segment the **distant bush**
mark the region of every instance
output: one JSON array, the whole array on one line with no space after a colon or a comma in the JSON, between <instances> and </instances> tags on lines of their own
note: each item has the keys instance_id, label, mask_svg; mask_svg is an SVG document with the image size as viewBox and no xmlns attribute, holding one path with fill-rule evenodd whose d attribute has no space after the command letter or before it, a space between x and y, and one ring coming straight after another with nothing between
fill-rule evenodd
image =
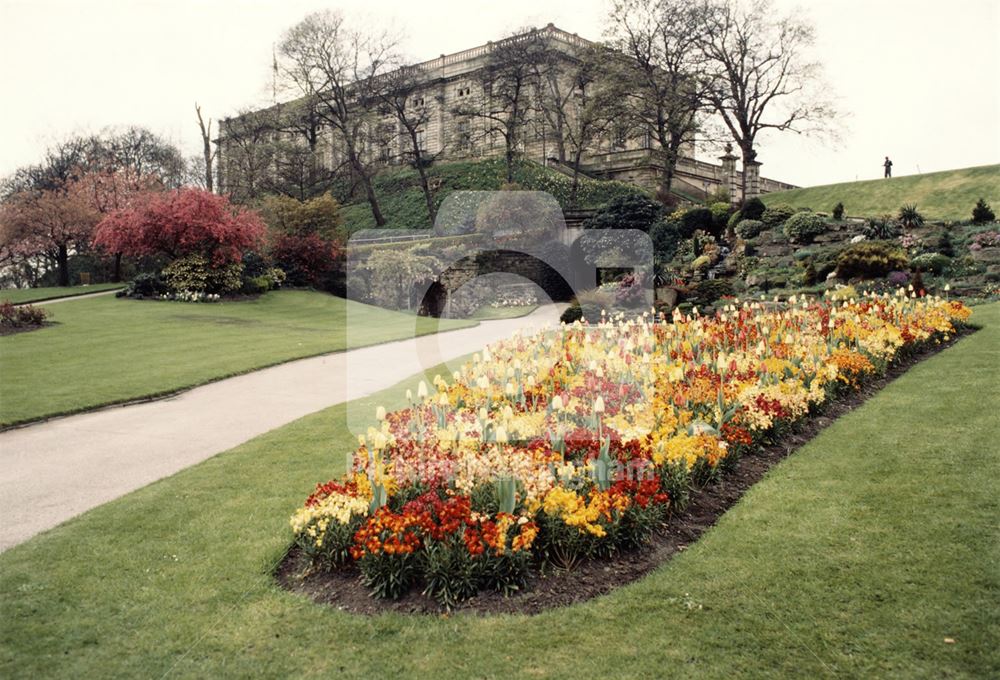
<instances>
[{"instance_id":1,"label":"distant bush","mask_svg":"<svg viewBox=\"0 0 1000 680\"><path fill-rule=\"evenodd\" d=\"M803 273L802 282L804 286L815 286L818 282L819 274L811 257L805 261Z\"/></svg>"},{"instance_id":2,"label":"distant bush","mask_svg":"<svg viewBox=\"0 0 1000 680\"><path fill-rule=\"evenodd\" d=\"M46 309L30 305L15 306L9 301L3 301L0 305L0 327L11 329L20 329L43 326L48 313Z\"/></svg>"},{"instance_id":3,"label":"distant bush","mask_svg":"<svg viewBox=\"0 0 1000 680\"><path fill-rule=\"evenodd\" d=\"M831 213L833 218L836 220L840 220L843 219L845 209L842 202L838 202L833 208Z\"/></svg>"},{"instance_id":4,"label":"distant bush","mask_svg":"<svg viewBox=\"0 0 1000 680\"><path fill-rule=\"evenodd\" d=\"M839 278L847 280L856 278L869 279L882 277L895 270L902 270L908 268L909 262L904 251L897 244L885 241L864 241L847 247L837 256L837 274Z\"/></svg>"},{"instance_id":5,"label":"distant bush","mask_svg":"<svg viewBox=\"0 0 1000 680\"><path fill-rule=\"evenodd\" d=\"M161 271L162 279L172 293L189 292L202 292L212 294L225 294L235 292L241 288L243 281L243 262L232 262L213 267L208 258L200 254L192 254L173 261Z\"/></svg>"},{"instance_id":6,"label":"distant bush","mask_svg":"<svg viewBox=\"0 0 1000 680\"><path fill-rule=\"evenodd\" d=\"M560 316L560 320L562 323L571 324L583 318L583 313L580 304L575 302L569 305Z\"/></svg>"},{"instance_id":7,"label":"distant bush","mask_svg":"<svg viewBox=\"0 0 1000 680\"><path fill-rule=\"evenodd\" d=\"M741 213L743 219L760 220L767 207L760 198L754 197L744 202L739 212Z\"/></svg>"},{"instance_id":8,"label":"distant bush","mask_svg":"<svg viewBox=\"0 0 1000 680\"><path fill-rule=\"evenodd\" d=\"M708 207L712 211L714 231L720 235L725 229L730 217L734 212L732 206L727 202L715 202Z\"/></svg>"},{"instance_id":9,"label":"distant bush","mask_svg":"<svg viewBox=\"0 0 1000 680\"><path fill-rule=\"evenodd\" d=\"M898 214L897 219L901 226L906 229L910 229L917 228L923 225L924 221L924 217L918 211L916 205L912 204L908 204L901 207Z\"/></svg>"},{"instance_id":10,"label":"distant bush","mask_svg":"<svg viewBox=\"0 0 1000 680\"><path fill-rule=\"evenodd\" d=\"M762 221L751 219L744 219L737 224L735 228L737 235L745 239L749 239L754 238L767 228Z\"/></svg>"},{"instance_id":11,"label":"distant bush","mask_svg":"<svg viewBox=\"0 0 1000 680\"><path fill-rule=\"evenodd\" d=\"M776 227L781 225L789 218L796 213L796 210L790 206L785 204L776 204L766 208L760 217L760 220L769 227Z\"/></svg>"},{"instance_id":12,"label":"distant bush","mask_svg":"<svg viewBox=\"0 0 1000 680\"><path fill-rule=\"evenodd\" d=\"M632 194L615 198L602 208L591 218L585 221L583 227L590 229L638 229L646 232L663 217L663 205L641 194Z\"/></svg>"},{"instance_id":13,"label":"distant bush","mask_svg":"<svg viewBox=\"0 0 1000 680\"><path fill-rule=\"evenodd\" d=\"M785 221L783 229L785 235L788 239L796 242L805 243L811 242L814 237L825 232L827 228L826 222L820 217L811 213L801 212L793 215Z\"/></svg>"},{"instance_id":14,"label":"distant bush","mask_svg":"<svg viewBox=\"0 0 1000 680\"><path fill-rule=\"evenodd\" d=\"M169 288L160 278L158 274L152 273L139 273L124 289L115 294L119 297L131 297L140 299L148 297L155 297L169 292Z\"/></svg>"},{"instance_id":15,"label":"distant bush","mask_svg":"<svg viewBox=\"0 0 1000 680\"><path fill-rule=\"evenodd\" d=\"M325 240L314 234L305 236L285 235L277 236L272 242L270 250L275 265L284 271L289 285L297 287L319 287L325 278L334 268L341 251L337 243Z\"/></svg>"},{"instance_id":16,"label":"distant bush","mask_svg":"<svg viewBox=\"0 0 1000 680\"><path fill-rule=\"evenodd\" d=\"M335 237L342 223L341 206L329 193L304 201L300 201L292 197L280 195L271 195L264 198L260 207L261 215L272 232L301 236L315 234L327 239Z\"/></svg>"},{"instance_id":17,"label":"distant bush","mask_svg":"<svg viewBox=\"0 0 1000 680\"><path fill-rule=\"evenodd\" d=\"M980 198L977 202L972 213L972 220L973 224L983 224L996 221L996 216L990 205L986 203L984 199Z\"/></svg>"},{"instance_id":18,"label":"distant bush","mask_svg":"<svg viewBox=\"0 0 1000 680\"><path fill-rule=\"evenodd\" d=\"M868 238L878 240L888 240L894 238L899 235L900 231L899 225L891 215L883 215L883 216L867 218L861 232Z\"/></svg>"},{"instance_id":19,"label":"distant bush","mask_svg":"<svg viewBox=\"0 0 1000 680\"><path fill-rule=\"evenodd\" d=\"M910 262L910 268L915 271L931 272L936 275L942 274L950 265L951 259L943 254L931 252L933 253L924 253L913 258Z\"/></svg>"},{"instance_id":20,"label":"distant bush","mask_svg":"<svg viewBox=\"0 0 1000 680\"><path fill-rule=\"evenodd\" d=\"M675 222L668 220L661 220L652 225L649 232L653 244L655 260L662 262L669 261L675 254L679 245L682 240L679 225Z\"/></svg>"},{"instance_id":21,"label":"distant bush","mask_svg":"<svg viewBox=\"0 0 1000 680\"><path fill-rule=\"evenodd\" d=\"M712 233L716 232L713 213L710 209L702 207L697 207L685 211L681 217L682 233L683 237L689 237L697 230L702 230Z\"/></svg>"},{"instance_id":22,"label":"distant bush","mask_svg":"<svg viewBox=\"0 0 1000 680\"><path fill-rule=\"evenodd\" d=\"M697 283L692 290L692 299L700 304L707 305L712 304L721 298L734 295L731 279L720 279L704 280Z\"/></svg>"},{"instance_id":23,"label":"distant bush","mask_svg":"<svg viewBox=\"0 0 1000 680\"><path fill-rule=\"evenodd\" d=\"M946 256L951 257L955 256L954 244L953 244L950 232L947 230L942 231L937 242L937 251Z\"/></svg>"}]
</instances>

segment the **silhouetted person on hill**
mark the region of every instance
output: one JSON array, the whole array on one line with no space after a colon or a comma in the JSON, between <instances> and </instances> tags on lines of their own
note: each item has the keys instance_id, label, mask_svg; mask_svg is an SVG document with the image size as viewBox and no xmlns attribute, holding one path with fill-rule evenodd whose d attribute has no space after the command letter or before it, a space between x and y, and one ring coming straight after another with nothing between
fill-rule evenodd
<instances>
[{"instance_id":1,"label":"silhouetted person on hill","mask_svg":"<svg viewBox=\"0 0 1000 680\"><path fill-rule=\"evenodd\" d=\"M884 178L891 178L892 174L892 166L893 164L887 155L884 162Z\"/></svg>"}]
</instances>

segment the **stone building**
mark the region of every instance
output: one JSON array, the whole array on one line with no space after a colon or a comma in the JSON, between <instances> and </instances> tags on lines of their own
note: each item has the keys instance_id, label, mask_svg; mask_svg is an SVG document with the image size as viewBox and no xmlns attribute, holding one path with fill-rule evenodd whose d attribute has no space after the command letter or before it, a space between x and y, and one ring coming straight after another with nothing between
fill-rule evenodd
<instances>
[{"instance_id":1,"label":"stone building","mask_svg":"<svg viewBox=\"0 0 1000 680\"><path fill-rule=\"evenodd\" d=\"M446 55L407 68L420 76L407 104L421 112L421 125L416 132L423 157L443 162L501 156L505 151L504 139L486 116L475 113L489 111L492 100L483 74L494 51L515 41L542 38L553 52L564 54L566 59L594 43L549 24L546 28ZM236 192L274 174L280 162L293 169L310 173L339 166L340 146L329 129L299 116L289 133L287 117L300 109L292 102L224 120L220 126L218 174L220 191ZM584 176L627 181L654 189L663 173L647 135L612 128L585 148L579 169ZM697 159L693 142L684 149L676 167L673 188L678 194L701 199L721 186L727 187L734 202L738 201L742 177L734 157L727 151L718 164ZM516 146L518 156L566 172L573 172L558 144L558 131L551 118L536 111L527 116ZM392 164L412 161L411 142L394 116L373 106L365 155L370 162ZM756 166L748 180L748 195L794 188L788 184L760 177ZM284 150L276 151L268 143L285 140ZM568 97L567 116L573 116L573 97ZM572 90L572 83L562 83L568 95Z\"/></svg>"}]
</instances>

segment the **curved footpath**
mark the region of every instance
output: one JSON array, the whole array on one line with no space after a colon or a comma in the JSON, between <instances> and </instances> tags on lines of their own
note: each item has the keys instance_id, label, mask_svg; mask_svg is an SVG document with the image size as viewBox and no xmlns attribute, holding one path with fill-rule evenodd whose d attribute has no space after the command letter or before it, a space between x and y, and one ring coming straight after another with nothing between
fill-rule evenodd
<instances>
[{"instance_id":1,"label":"curved footpath","mask_svg":"<svg viewBox=\"0 0 1000 680\"><path fill-rule=\"evenodd\" d=\"M0 552L81 513L220 453L263 433L321 409L375 393L425 369L479 350L520 330L557 324L560 307L547 304L526 317L482 322L477 326L304 359L205 385L164 400L112 408L61 418L0 433Z\"/></svg>"}]
</instances>

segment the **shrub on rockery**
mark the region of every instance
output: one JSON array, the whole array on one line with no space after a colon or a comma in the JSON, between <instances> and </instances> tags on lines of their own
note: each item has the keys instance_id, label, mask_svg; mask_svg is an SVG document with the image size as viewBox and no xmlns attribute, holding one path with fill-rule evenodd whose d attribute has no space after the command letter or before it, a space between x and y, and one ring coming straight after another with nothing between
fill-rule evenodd
<instances>
[{"instance_id":1,"label":"shrub on rockery","mask_svg":"<svg viewBox=\"0 0 1000 680\"><path fill-rule=\"evenodd\" d=\"M736 234L742 238L747 239L755 238L766 229L766 225L761 220L745 219L736 224Z\"/></svg>"},{"instance_id":2,"label":"shrub on rockery","mask_svg":"<svg viewBox=\"0 0 1000 680\"><path fill-rule=\"evenodd\" d=\"M800 212L795 214L786 220L783 227L784 234L791 241L802 243L808 243L812 241L814 237L826 232L827 228L825 220L821 217L812 213L804 212Z\"/></svg>"},{"instance_id":3,"label":"shrub on rockery","mask_svg":"<svg viewBox=\"0 0 1000 680\"><path fill-rule=\"evenodd\" d=\"M786 204L774 204L765 209L759 218L763 223L769 227L778 227L795 214L797 210Z\"/></svg>"},{"instance_id":4,"label":"shrub on rockery","mask_svg":"<svg viewBox=\"0 0 1000 680\"><path fill-rule=\"evenodd\" d=\"M865 241L848 246L837 256L837 276L844 280L859 278L864 279L880 278L895 270L903 270L908 268L909 262L905 252L895 243L884 241Z\"/></svg>"}]
</instances>

